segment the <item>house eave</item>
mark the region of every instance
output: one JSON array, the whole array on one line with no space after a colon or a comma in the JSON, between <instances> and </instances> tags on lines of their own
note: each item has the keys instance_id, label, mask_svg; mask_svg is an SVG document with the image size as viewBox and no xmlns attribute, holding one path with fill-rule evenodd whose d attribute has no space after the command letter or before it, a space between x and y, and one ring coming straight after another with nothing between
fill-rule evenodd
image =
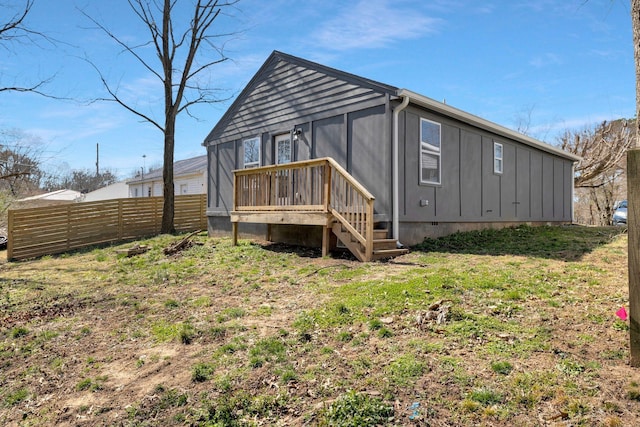
<instances>
[{"instance_id":1,"label":"house eave","mask_svg":"<svg viewBox=\"0 0 640 427\"><path fill-rule=\"evenodd\" d=\"M497 135L520 142L524 144L575 162L579 162L582 158L578 156L560 149L551 145L535 139L482 118L419 94L406 89L401 89L397 92L397 96L403 98L408 97L411 103L424 107L436 112L472 125L496 134Z\"/></svg>"}]
</instances>

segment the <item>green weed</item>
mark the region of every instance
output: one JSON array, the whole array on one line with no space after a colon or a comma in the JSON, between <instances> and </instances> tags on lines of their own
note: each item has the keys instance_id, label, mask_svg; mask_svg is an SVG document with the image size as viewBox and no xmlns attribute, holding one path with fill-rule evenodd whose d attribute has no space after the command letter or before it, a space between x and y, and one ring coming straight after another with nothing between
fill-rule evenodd
<instances>
[{"instance_id":1,"label":"green weed","mask_svg":"<svg viewBox=\"0 0 640 427\"><path fill-rule=\"evenodd\" d=\"M342 331L337 335L337 339L342 342L348 342L352 340L353 338L353 334L350 332L346 331Z\"/></svg>"},{"instance_id":2,"label":"green weed","mask_svg":"<svg viewBox=\"0 0 640 427\"><path fill-rule=\"evenodd\" d=\"M218 323L223 323L233 319L244 317L246 315L246 311L242 308L237 307L228 308L223 310L218 314L217 319Z\"/></svg>"},{"instance_id":3,"label":"green weed","mask_svg":"<svg viewBox=\"0 0 640 427\"><path fill-rule=\"evenodd\" d=\"M180 305L178 301L173 299L171 299L166 301L165 301L164 305L166 308L173 309L178 308Z\"/></svg>"},{"instance_id":4,"label":"green weed","mask_svg":"<svg viewBox=\"0 0 640 427\"><path fill-rule=\"evenodd\" d=\"M13 406L25 400L29 395L29 391L25 388L21 388L9 393L4 396L4 401L6 406Z\"/></svg>"},{"instance_id":5,"label":"green weed","mask_svg":"<svg viewBox=\"0 0 640 427\"><path fill-rule=\"evenodd\" d=\"M566 359L559 362L555 367L561 372L568 375L575 376L581 374L586 370L585 366L573 360Z\"/></svg>"},{"instance_id":6,"label":"green weed","mask_svg":"<svg viewBox=\"0 0 640 427\"><path fill-rule=\"evenodd\" d=\"M382 327L382 328L378 330L378 336L381 338L389 338L393 336L393 334L391 330L385 327Z\"/></svg>"},{"instance_id":7,"label":"green weed","mask_svg":"<svg viewBox=\"0 0 640 427\"><path fill-rule=\"evenodd\" d=\"M213 365L206 363L197 363L192 369L192 382L204 382L209 380L213 374L215 369Z\"/></svg>"},{"instance_id":8,"label":"green weed","mask_svg":"<svg viewBox=\"0 0 640 427\"><path fill-rule=\"evenodd\" d=\"M197 332L191 324L187 323L182 323L179 333L179 339L181 343L186 344L191 344L193 340L196 336Z\"/></svg>"},{"instance_id":9,"label":"green weed","mask_svg":"<svg viewBox=\"0 0 640 427\"><path fill-rule=\"evenodd\" d=\"M21 327L15 327L11 329L10 333L11 337L15 339L18 338L23 337L29 334L29 330L25 327L19 326Z\"/></svg>"},{"instance_id":10,"label":"green weed","mask_svg":"<svg viewBox=\"0 0 640 427\"><path fill-rule=\"evenodd\" d=\"M384 325L379 319L371 319L369 322L369 328L372 330L377 330L381 329Z\"/></svg>"},{"instance_id":11,"label":"green weed","mask_svg":"<svg viewBox=\"0 0 640 427\"><path fill-rule=\"evenodd\" d=\"M107 378L106 376L100 376L93 379L91 378L86 378L82 380L76 384L76 391L86 391L88 390L94 392L98 391L103 389L103 385Z\"/></svg>"},{"instance_id":12,"label":"green weed","mask_svg":"<svg viewBox=\"0 0 640 427\"><path fill-rule=\"evenodd\" d=\"M477 402L482 405L486 406L501 403L503 399L502 394L498 393L493 390L485 388L481 388L472 391L468 397L473 401Z\"/></svg>"},{"instance_id":13,"label":"green weed","mask_svg":"<svg viewBox=\"0 0 640 427\"><path fill-rule=\"evenodd\" d=\"M513 368L512 364L506 361L497 361L491 363L491 369L496 373L503 375L507 375L511 372Z\"/></svg>"},{"instance_id":14,"label":"green weed","mask_svg":"<svg viewBox=\"0 0 640 427\"><path fill-rule=\"evenodd\" d=\"M412 385L415 380L423 374L426 368L426 364L424 362L420 361L412 354L405 354L397 358L390 363L385 370L391 383L401 387L406 387Z\"/></svg>"},{"instance_id":15,"label":"green weed","mask_svg":"<svg viewBox=\"0 0 640 427\"><path fill-rule=\"evenodd\" d=\"M259 341L249 350L250 362L250 366L254 368L261 367L264 363L269 361L280 362L284 361L286 353L286 348L284 343L277 337L269 337L271 338L266 338Z\"/></svg>"},{"instance_id":16,"label":"green weed","mask_svg":"<svg viewBox=\"0 0 640 427\"><path fill-rule=\"evenodd\" d=\"M386 425L394 413L393 407L377 398L351 391L341 396L324 411L320 414L318 426L331 426L354 427L382 425Z\"/></svg>"}]
</instances>

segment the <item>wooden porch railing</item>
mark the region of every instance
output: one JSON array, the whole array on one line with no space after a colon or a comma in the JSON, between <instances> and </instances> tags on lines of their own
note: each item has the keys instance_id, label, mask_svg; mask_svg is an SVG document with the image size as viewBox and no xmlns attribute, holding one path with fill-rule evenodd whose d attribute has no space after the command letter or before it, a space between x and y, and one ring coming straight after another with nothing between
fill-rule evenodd
<instances>
[{"instance_id":1,"label":"wooden porch railing","mask_svg":"<svg viewBox=\"0 0 640 427\"><path fill-rule=\"evenodd\" d=\"M375 198L367 190L336 162L330 157L278 165L239 170L234 171L234 194L233 209L237 219L244 213L256 213L260 215L246 221L272 223L268 213L324 213L329 214L361 244L363 249L362 257L366 260L371 260L373 250L374 204ZM234 229L234 242L237 238L237 220L233 221ZM325 222L325 241L331 224ZM325 252L325 243L323 240L323 252Z\"/></svg>"}]
</instances>

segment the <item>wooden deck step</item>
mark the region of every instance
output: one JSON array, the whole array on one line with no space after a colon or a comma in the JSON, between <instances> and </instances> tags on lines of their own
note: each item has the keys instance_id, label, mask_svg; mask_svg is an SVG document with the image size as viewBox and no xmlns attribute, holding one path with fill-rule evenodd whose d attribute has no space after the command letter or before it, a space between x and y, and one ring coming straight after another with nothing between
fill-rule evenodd
<instances>
[{"instance_id":1,"label":"wooden deck step","mask_svg":"<svg viewBox=\"0 0 640 427\"><path fill-rule=\"evenodd\" d=\"M388 233L387 230L374 230L373 251L370 261L391 258L408 253L408 249L402 248L398 248L398 241L395 239L387 238ZM366 256L365 249L361 243L344 228L341 224L336 222L332 228L333 232L348 249L361 261L365 261Z\"/></svg>"},{"instance_id":2,"label":"wooden deck step","mask_svg":"<svg viewBox=\"0 0 640 427\"><path fill-rule=\"evenodd\" d=\"M398 256L403 255L409 252L409 250L405 248L400 248L398 249L373 250L372 260L377 260L397 257Z\"/></svg>"},{"instance_id":3,"label":"wooden deck step","mask_svg":"<svg viewBox=\"0 0 640 427\"><path fill-rule=\"evenodd\" d=\"M388 230L386 229L375 229L373 230L374 236L374 240L385 239L388 237Z\"/></svg>"},{"instance_id":4,"label":"wooden deck step","mask_svg":"<svg viewBox=\"0 0 640 427\"><path fill-rule=\"evenodd\" d=\"M398 243L396 239L374 239L373 244L373 248L374 252L377 250L384 250L397 249L397 243Z\"/></svg>"}]
</instances>

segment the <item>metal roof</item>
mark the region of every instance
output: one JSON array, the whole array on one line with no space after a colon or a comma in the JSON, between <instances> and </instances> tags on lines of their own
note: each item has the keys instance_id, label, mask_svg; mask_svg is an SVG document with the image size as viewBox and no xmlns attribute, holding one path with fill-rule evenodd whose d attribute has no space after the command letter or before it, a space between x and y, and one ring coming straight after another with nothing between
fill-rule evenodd
<instances>
[{"instance_id":1,"label":"metal roof","mask_svg":"<svg viewBox=\"0 0 640 427\"><path fill-rule=\"evenodd\" d=\"M402 97L408 97L412 104L424 107L448 117L455 119L493 133L500 136L514 140L524 144L576 162L581 160L581 157L565 151L561 149L487 120L437 101L409 90L382 83L314 62L277 51L273 52L230 107L202 143L205 146L212 142L217 129L229 120L230 116L234 114L240 103L244 101L249 88L256 84L257 80L262 77L262 73L272 61L285 61L351 80L379 91Z\"/></svg>"},{"instance_id":2,"label":"metal roof","mask_svg":"<svg viewBox=\"0 0 640 427\"><path fill-rule=\"evenodd\" d=\"M400 97L408 97L411 103L424 107L449 117L453 118L499 135L522 143L576 162L581 160L582 158L559 148L502 126L448 105L408 90L404 89L400 89L396 95Z\"/></svg>"}]
</instances>

